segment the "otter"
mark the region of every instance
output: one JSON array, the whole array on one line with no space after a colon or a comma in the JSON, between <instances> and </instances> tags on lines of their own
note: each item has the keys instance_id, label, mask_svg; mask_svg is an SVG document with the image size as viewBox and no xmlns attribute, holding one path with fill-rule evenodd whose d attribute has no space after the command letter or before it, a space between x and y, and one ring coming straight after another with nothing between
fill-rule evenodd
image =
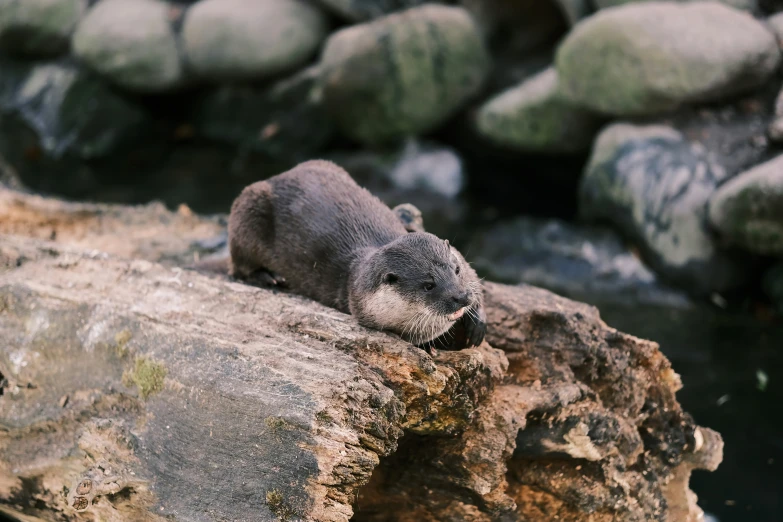
<instances>
[{"instance_id":1,"label":"otter","mask_svg":"<svg viewBox=\"0 0 783 522\"><path fill-rule=\"evenodd\" d=\"M294 292L351 315L363 326L395 333L416 346L459 349L481 344L485 334L486 324L481 283L475 271L449 242L423 231L420 218L407 209L393 211L376 197L356 183L344 169L329 161L311 160L300 164L290 170L246 187L232 204L228 228L230 275L239 279L259 278L268 284L283 286ZM458 334L446 335L459 322Z\"/></svg>"}]
</instances>

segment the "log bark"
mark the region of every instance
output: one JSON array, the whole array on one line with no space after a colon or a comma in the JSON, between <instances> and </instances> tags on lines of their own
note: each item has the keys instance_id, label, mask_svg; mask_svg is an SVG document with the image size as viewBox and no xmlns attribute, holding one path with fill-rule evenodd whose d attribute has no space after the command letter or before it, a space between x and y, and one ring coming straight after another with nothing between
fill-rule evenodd
<instances>
[{"instance_id":1,"label":"log bark","mask_svg":"<svg viewBox=\"0 0 783 522\"><path fill-rule=\"evenodd\" d=\"M201 218L184 209L174 214L156 205L134 208L65 203L0 189L0 510L21 520L194 521L252 520L569 521L696 521L701 513L688 486L691 469L715 469L721 460L722 441L716 432L698 426L676 401L679 378L654 343L623 334L603 324L596 309L535 288L486 284L488 339L480 348L430 354L387 334L362 328L351 317L300 297L253 287L181 268L200 252L195 242L222 232L221 218Z\"/></svg>"}]
</instances>

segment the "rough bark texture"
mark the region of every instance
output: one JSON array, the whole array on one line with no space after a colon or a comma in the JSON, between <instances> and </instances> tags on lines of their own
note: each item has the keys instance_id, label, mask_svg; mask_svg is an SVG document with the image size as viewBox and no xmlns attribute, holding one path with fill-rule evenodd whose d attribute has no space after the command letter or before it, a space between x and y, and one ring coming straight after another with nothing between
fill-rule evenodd
<instances>
[{"instance_id":1,"label":"rough bark texture","mask_svg":"<svg viewBox=\"0 0 783 522\"><path fill-rule=\"evenodd\" d=\"M179 268L199 252L191 243L222 232L221 220L200 218L183 209L175 214L156 206L129 208L64 203L0 190L0 504L0 510L25 520L144 521L304 520L507 521L697 521L700 513L687 483L692 469L715 469L721 459L722 442L718 433L696 426L675 400L679 379L655 344L625 335L603 324L595 309L535 288L486 284L489 341L477 349L429 354L391 336L360 327L351 317L296 296L257 288Z\"/></svg>"}]
</instances>

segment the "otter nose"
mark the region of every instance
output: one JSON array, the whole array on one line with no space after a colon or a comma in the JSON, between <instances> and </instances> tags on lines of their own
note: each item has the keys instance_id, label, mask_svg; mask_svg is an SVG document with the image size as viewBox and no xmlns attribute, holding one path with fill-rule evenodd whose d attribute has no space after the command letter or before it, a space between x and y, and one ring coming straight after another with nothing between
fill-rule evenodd
<instances>
[{"instance_id":1,"label":"otter nose","mask_svg":"<svg viewBox=\"0 0 783 522\"><path fill-rule=\"evenodd\" d=\"M463 292L465 293L454 295L452 298L453 301L461 307L465 307L466 306L470 303L469 296L467 292Z\"/></svg>"}]
</instances>

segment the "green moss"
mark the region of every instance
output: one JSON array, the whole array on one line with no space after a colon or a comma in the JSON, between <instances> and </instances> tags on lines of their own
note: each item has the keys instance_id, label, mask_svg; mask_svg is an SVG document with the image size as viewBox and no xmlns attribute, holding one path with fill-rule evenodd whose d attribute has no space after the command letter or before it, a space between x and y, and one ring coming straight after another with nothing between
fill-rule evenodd
<instances>
[{"instance_id":1,"label":"green moss","mask_svg":"<svg viewBox=\"0 0 783 522\"><path fill-rule=\"evenodd\" d=\"M489 68L489 56L474 21L462 8L425 5L336 32L326 43L322 57L324 96L325 105L348 135L361 142L372 144L394 141L403 136L426 132L447 118L478 90Z\"/></svg>"},{"instance_id":2,"label":"green moss","mask_svg":"<svg viewBox=\"0 0 783 522\"><path fill-rule=\"evenodd\" d=\"M297 511L288 504L280 491L274 489L266 492L266 504L275 516L277 516L280 520L285 521L289 520L298 515Z\"/></svg>"},{"instance_id":3,"label":"green moss","mask_svg":"<svg viewBox=\"0 0 783 522\"><path fill-rule=\"evenodd\" d=\"M330 424L334 422L332 418L326 410L322 410L316 413L316 419L322 424Z\"/></svg>"},{"instance_id":4,"label":"green moss","mask_svg":"<svg viewBox=\"0 0 783 522\"><path fill-rule=\"evenodd\" d=\"M127 345L130 340L132 336L131 332L127 329L125 329L120 332L116 334L114 339L115 343L114 350L118 357L123 358L128 354L128 349Z\"/></svg>"},{"instance_id":5,"label":"green moss","mask_svg":"<svg viewBox=\"0 0 783 522\"><path fill-rule=\"evenodd\" d=\"M133 370L126 371L123 375L123 383L127 386L135 385L141 397L146 400L148 397L162 390L167 372L166 368L160 363L144 357L136 357Z\"/></svg>"},{"instance_id":6,"label":"green moss","mask_svg":"<svg viewBox=\"0 0 783 522\"><path fill-rule=\"evenodd\" d=\"M267 427L273 430L277 430L290 429L294 427L281 417L272 416L265 418L264 422Z\"/></svg>"}]
</instances>

